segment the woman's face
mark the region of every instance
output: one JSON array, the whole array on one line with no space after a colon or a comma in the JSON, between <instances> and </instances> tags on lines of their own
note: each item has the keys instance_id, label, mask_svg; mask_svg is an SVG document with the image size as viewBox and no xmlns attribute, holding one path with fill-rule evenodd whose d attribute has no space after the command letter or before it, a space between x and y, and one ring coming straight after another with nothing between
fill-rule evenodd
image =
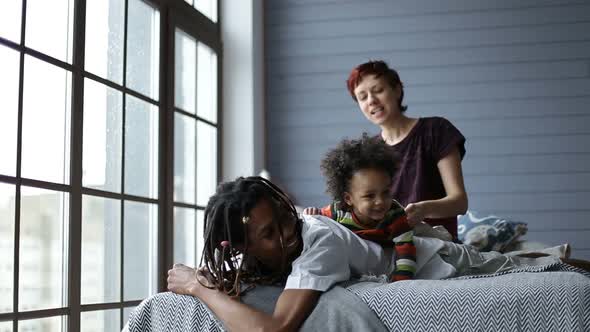
<instances>
[{"instance_id":1,"label":"woman's face","mask_svg":"<svg viewBox=\"0 0 590 332\"><path fill-rule=\"evenodd\" d=\"M290 264L300 253L302 240L299 233L297 232L296 221L293 216L287 213L280 213L281 211L274 212L273 205L268 199L262 199L250 212L247 228L248 244L248 252L255 257L268 268L274 271L280 271L282 267L283 253L284 252L286 264ZM280 221L282 228L282 246L279 226Z\"/></svg>"},{"instance_id":2,"label":"woman's face","mask_svg":"<svg viewBox=\"0 0 590 332\"><path fill-rule=\"evenodd\" d=\"M399 86L394 90L383 77L376 78L375 74L364 76L354 91L357 101L362 112L368 120L377 125L382 125L393 116L400 114L399 106L400 90Z\"/></svg>"}]
</instances>

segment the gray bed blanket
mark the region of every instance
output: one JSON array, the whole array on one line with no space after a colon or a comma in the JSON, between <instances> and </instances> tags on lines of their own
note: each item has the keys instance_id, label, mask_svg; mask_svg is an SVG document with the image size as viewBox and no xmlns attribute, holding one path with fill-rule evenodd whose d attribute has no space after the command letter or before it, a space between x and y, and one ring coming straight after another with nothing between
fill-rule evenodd
<instances>
[{"instance_id":1,"label":"gray bed blanket","mask_svg":"<svg viewBox=\"0 0 590 332\"><path fill-rule=\"evenodd\" d=\"M317 306L302 327L302 331L503 331L590 331L590 278L578 270L562 264L549 266L521 269L507 273L473 277L466 277L444 280L413 280L386 284L374 282L352 282L338 286L323 294ZM223 331L223 326L197 298L169 293L161 293L144 300L130 316L128 327L130 331ZM275 287L258 287L251 293L242 300L266 312L272 312L277 297L282 289Z\"/></svg>"}]
</instances>

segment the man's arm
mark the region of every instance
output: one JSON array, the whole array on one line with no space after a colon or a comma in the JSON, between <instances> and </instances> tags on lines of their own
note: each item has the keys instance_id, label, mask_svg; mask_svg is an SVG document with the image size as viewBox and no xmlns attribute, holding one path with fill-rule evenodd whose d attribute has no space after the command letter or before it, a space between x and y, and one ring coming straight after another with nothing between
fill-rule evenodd
<instances>
[{"instance_id":1,"label":"man's arm","mask_svg":"<svg viewBox=\"0 0 590 332\"><path fill-rule=\"evenodd\" d=\"M295 289L284 290L279 297L273 314L269 315L233 299L223 292L202 286L197 280L198 277L204 284L208 282L201 272L197 272L193 269L182 265L177 265L169 271L168 284L168 289L176 293L191 295L197 297L209 307L229 331L297 331L313 310L319 299L321 292L313 290Z\"/></svg>"}]
</instances>

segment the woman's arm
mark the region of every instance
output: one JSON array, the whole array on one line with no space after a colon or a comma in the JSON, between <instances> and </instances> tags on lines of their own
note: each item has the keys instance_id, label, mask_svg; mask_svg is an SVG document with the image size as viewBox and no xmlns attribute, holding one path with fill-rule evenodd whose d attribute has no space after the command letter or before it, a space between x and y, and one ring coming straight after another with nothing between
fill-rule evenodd
<instances>
[{"instance_id":1,"label":"woman's arm","mask_svg":"<svg viewBox=\"0 0 590 332\"><path fill-rule=\"evenodd\" d=\"M422 221L425 218L443 218L464 214L468 206L468 201L463 179L460 154L458 148L454 148L450 153L440 160L437 164L447 196L440 199L424 201L408 204L406 208L406 212L408 216L408 221L412 224Z\"/></svg>"},{"instance_id":2,"label":"woman's arm","mask_svg":"<svg viewBox=\"0 0 590 332\"><path fill-rule=\"evenodd\" d=\"M322 292L313 290L295 289L284 290L279 297L273 315L269 315L233 299L223 292L205 287L198 282L197 277L205 284L209 283L202 272L183 265L175 265L173 269L168 271L168 289L173 292L197 297L206 304L221 321L229 331L297 331L316 305Z\"/></svg>"}]
</instances>

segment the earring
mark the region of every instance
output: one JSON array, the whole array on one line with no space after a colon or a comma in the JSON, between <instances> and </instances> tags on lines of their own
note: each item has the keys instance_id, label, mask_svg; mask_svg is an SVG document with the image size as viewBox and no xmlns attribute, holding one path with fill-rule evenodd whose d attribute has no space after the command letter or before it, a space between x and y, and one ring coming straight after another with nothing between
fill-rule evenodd
<instances>
[{"instance_id":1,"label":"earring","mask_svg":"<svg viewBox=\"0 0 590 332\"><path fill-rule=\"evenodd\" d=\"M245 216L243 216L242 221L243 224L247 224L249 222L250 218L251 217Z\"/></svg>"}]
</instances>

